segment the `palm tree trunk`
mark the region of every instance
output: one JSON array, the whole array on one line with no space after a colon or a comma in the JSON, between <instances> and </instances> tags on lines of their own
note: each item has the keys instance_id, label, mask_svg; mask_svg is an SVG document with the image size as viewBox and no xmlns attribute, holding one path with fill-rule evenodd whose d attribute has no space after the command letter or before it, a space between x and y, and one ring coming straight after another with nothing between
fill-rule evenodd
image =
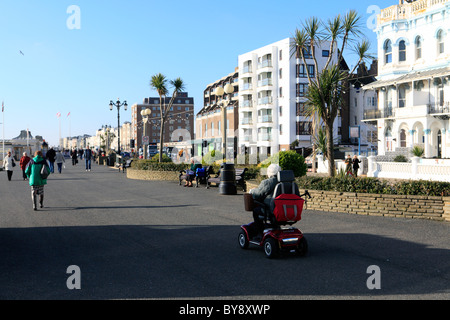
<instances>
[{"instance_id":1,"label":"palm tree trunk","mask_svg":"<svg viewBox=\"0 0 450 320\"><path fill-rule=\"evenodd\" d=\"M160 136L160 140L159 157L159 162L162 163L162 158L163 160L162 154L164 138L164 131L165 121L161 118Z\"/></svg>"},{"instance_id":2,"label":"palm tree trunk","mask_svg":"<svg viewBox=\"0 0 450 320\"><path fill-rule=\"evenodd\" d=\"M329 175L330 177L334 177L336 173L336 170L334 158L334 150L333 129L333 121L326 121L326 127L327 143L328 163L328 169Z\"/></svg>"}]
</instances>

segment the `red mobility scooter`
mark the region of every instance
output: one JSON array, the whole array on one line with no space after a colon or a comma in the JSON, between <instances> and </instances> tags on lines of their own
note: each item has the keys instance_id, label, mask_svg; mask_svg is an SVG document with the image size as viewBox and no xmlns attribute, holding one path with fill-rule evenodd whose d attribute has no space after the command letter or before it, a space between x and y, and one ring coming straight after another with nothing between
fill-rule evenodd
<instances>
[{"instance_id":1,"label":"red mobility scooter","mask_svg":"<svg viewBox=\"0 0 450 320\"><path fill-rule=\"evenodd\" d=\"M247 201L254 202L250 205L246 204L246 211L252 211L256 207L261 206L259 218L263 225L253 222L249 224L241 226L241 230L238 237L239 246L243 249L247 249L250 244L263 247L267 258L276 258L283 252L294 252L300 256L306 255L308 248L307 240L299 229L291 226L301 220L303 208L306 199L311 197L308 190L301 196L297 185L294 181L295 179L293 171L289 170L278 172L278 183L275 189L270 205L258 202L248 195Z\"/></svg>"}]
</instances>

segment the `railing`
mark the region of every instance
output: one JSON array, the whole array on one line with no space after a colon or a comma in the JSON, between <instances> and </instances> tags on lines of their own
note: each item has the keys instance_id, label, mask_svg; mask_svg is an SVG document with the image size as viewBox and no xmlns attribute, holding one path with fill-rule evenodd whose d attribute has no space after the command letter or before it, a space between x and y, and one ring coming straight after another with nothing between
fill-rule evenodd
<instances>
[{"instance_id":1,"label":"railing","mask_svg":"<svg viewBox=\"0 0 450 320\"><path fill-rule=\"evenodd\" d=\"M413 157L410 163L381 162L377 162L375 157L368 157L368 169L367 176L372 177L400 179L443 181L450 182L450 165L446 164L422 164L419 162L424 161L417 157Z\"/></svg>"},{"instance_id":2,"label":"railing","mask_svg":"<svg viewBox=\"0 0 450 320\"><path fill-rule=\"evenodd\" d=\"M399 5L395 5L382 10L379 17L381 20L381 22L392 21L390 20L406 19L411 18L416 15L422 13L428 9L434 6L441 5L445 3L450 1L450 0L419 0L412 2Z\"/></svg>"},{"instance_id":3,"label":"railing","mask_svg":"<svg viewBox=\"0 0 450 320\"><path fill-rule=\"evenodd\" d=\"M244 74L247 73L252 73L252 66L245 66L243 69L242 73Z\"/></svg>"},{"instance_id":4,"label":"railing","mask_svg":"<svg viewBox=\"0 0 450 320\"><path fill-rule=\"evenodd\" d=\"M271 104L273 102L273 98L271 97L262 97L264 98L259 98L258 101L258 105Z\"/></svg>"},{"instance_id":5,"label":"railing","mask_svg":"<svg viewBox=\"0 0 450 320\"><path fill-rule=\"evenodd\" d=\"M253 105L253 104L252 100L243 100L242 107L252 107Z\"/></svg>"},{"instance_id":6,"label":"railing","mask_svg":"<svg viewBox=\"0 0 450 320\"><path fill-rule=\"evenodd\" d=\"M270 123L274 120L272 120L272 115L262 115L264 116L259 116L258 118L258 122L261 123Z\"/></svg>"},{"instance_id":7,"label":"railing","mask_svg":"<svg viewBox=\"0 0 450 320\"><path fill-rule=\"evenodd\" d=\"M270 134L259 134L258 136L258 140L261 141L272 141L272 135Z\"/></svg>"},{"instance_id":8,"label":"railing","mask_svg":"<svg viewBox=\"0 0 450 320\"><path fill-rule=\"evenodd\" d=\"M268 86L273 84L273 82L271 78L266 78L268 79L265 79L258 81L258 87L264 86Z\"/></svg>"},{"instance_id":9,"label":"railing","mask_svg":"<svg viewBox=\"0 0 450 320\"><path fill-rule=\"evenodd\" d=\"M389 109L379 110L365 110L364 113L363 118L364 116L364 120L376 119L380 119L387 118L394 116L394 113L392 108L387 108Z\"/></svg>"},{"instance_id":10,"label":"railing","mask_svg":"<svg viewBox=\"0 0 450 320\"><path fill-rule=\"evenodd\" d=\"M244 83L242 86L241 90L243 91L246 90L251 90L253 86L252 87L252 83Z\"/></svg>"},{"instance_id":11,"label":"railing","mask_svg":"<svg viewBox=\"0 0 450 320\"><path fill-rule=\"evenodd\" d=\"M249 125L253 124L253 119L251 118L243 118L241 122L242 125Z\"/></svg>"},{"instance_id":12,"label":"railing","mask_svg":"<svg viewBox=\"0 0 450 320\"><path fill-rule=\"evenodd\" d=\"M441 114L450 113L450 102L444 102L446 103L429 104L427 105L428 109L428 114Z\"/></svg>"},{"instance_id":13,"label":"railing","mask_svg":"<svg viewBox=\"0 0 450 320\"><path fill-rule=\"evenodd\" d=\"M258 69L268 67L272 67L272 60L263 60L262 62L258 64Z\"/></svg>"}]
</instances>

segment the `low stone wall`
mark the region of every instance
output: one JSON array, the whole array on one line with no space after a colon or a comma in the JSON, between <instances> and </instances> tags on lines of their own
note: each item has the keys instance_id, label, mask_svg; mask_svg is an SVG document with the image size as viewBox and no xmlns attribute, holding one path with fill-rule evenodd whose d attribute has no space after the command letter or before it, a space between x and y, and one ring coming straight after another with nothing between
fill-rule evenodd
<instances>
[{"instance_id":1,"label":"low stone wall","mask_svg":"<svg viewBox=\"0 0 450 320\"><path fill-rule=\"evenodd\" d=\"M127 178L131 179L140 180L165 181L179 181L179 172L169 171L160 171L142 170L138 170L129 168L126 170Z\"/></svg>"},{"instance_id":2,"label":"low stone wall","mask_svg":"<svg viewBox=\"0 0 450 320\"><path fill-rule=\"evenodd\" d=\"M417 196L413 195L392 195L334 192L309 190L312 197L307 203L307 209L325 211L331 211L355 214L393 217L416 218L443 221L450 221L450 197Z\"/></svg>"},{"instance_id":3,"label":"low stone wall","mask_svg":"<svg viewBox=\"0 0 450 320\"><path fill-rule=\"evenodd\" d=\"M376 194L354 193L337 192L309 190L312 198L308 200L306 209L312 210L338 212L363 215L410 218L416 218L450 222L450 197L414 196L416 195L388 195ZM254 180L247 182L248 190L259 186ZM303 193L304 189L299 191Z\"/></svg>"}]
</instances>

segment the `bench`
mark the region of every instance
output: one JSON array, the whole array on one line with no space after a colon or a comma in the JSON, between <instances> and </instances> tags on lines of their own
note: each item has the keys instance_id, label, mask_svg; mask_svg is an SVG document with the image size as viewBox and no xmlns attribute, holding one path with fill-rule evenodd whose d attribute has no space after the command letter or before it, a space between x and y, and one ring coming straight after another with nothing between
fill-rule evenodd
<instances>
[{"instance_id":1,"label":"bench","mask_svg":"<svg viewBox=\"0 0 450 320\"><path fill-rule=\"evenodd\" d=\"M206 177L202 179L201 177L198 177L197 174L195 178L196 182L196 187L198 187L200 183L204 181L205 184L207 179L207 178L210 173L211 171L212 173L212 168L211 166L207 166L206 169ZM180 170L179 181L179 185L182 185L183 180L186 180L187 176L188 178L187 171L188 170L182 170L181 172Z\"/></svg>"},{"instance_id":2,"label":"bench","mask_svg":"<svg viewBox=\"0 0 450 320\"><path fill-rule=\"evenodd\" d=\"M248 169L246 168L241 169L237 168L239 169L235 169L235 175L236 185L240 186L243 190L245 193L246 191L246 187L244 175ZM220 184L220 170L216 175L212 177L213 176L208 175L207 182L207 188L208 190L211 185L211 183L215 183L216 185Z\"/></svg>"}]
</instances>

